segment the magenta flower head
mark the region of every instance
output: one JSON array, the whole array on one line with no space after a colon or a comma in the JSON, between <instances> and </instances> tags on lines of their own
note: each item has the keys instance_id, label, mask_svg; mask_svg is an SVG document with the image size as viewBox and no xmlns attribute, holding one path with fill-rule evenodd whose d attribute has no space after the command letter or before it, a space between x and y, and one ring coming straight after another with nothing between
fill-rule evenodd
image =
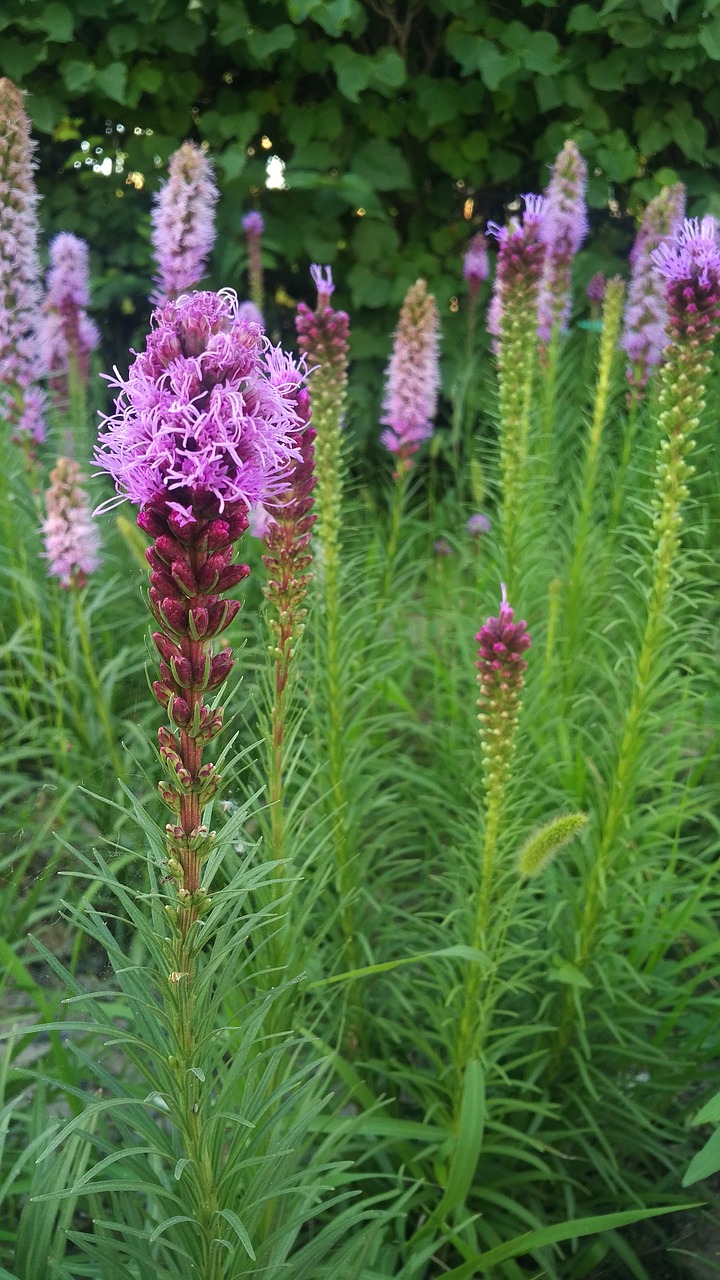
<instances>
[{"instance_id":1,"label":"magenta flower head","mask_svg":"<svg viewBox=\"0 0 720 1280\"><path fill-rule=\"evenodd\" d=\"M218 196L212 166L202 148L187 140L170 158L168 180L156 195L152 215L152 243L158 270L156 281L157 287L153 300L157 303L178 298L180 294L196 286L207 270L207 261L215 241L214 209Z\"/></svg>"},{"instance_id":2,"label":"magenta flower head","mask_svg":"<svg viewBox=\"0 0 720 1280\"><path fill-rule=\"evenodd\" d=\"M495 237L499 245L499 250L494 290L488 313L488 329L496 337L500 339L509 299L513 310L523 310L536 299L538 286L542 274L546 248L546 231L547 203L546 198L531 194L522 196L525 203L525 210L521 220L513 216L504 228L493 222L488 222L487 233Z\"/></svg>"},{"instance_id":3,"label":"magenta flower head","mask_svg":"<svg viewBox=\"0 0 720 1280\"><path fill-rule=\"evenodd\" d=\"M543 342L549 342L554 331L563 332L567 327L571 304L571 273L573 259L586 237L589 227L585 195L587 183L587 166L576 144L569 139L555 160L546 194L548 205L544 233L547 243L547 248L538 303L538 333Z\"/></svg>"},{"instance_id":4,"label":"magenta flower head","mask_svg":"<svg viewBox=\"0 0 720 1280\"><path fill-rule=\"evenodd\" d=\"M717 222L711 215L701 219L686 219L670 241L665 241L651 255L656 271L665 279L665 294L668 310L668 326L671 339L681 345L697 347L713 340L719 315L720 291L720 247Z\"/></svg>"},{"instance_id":5,"label":"magenta flower head","mask_svg":"<svg viewBox=\"0 0 720 1280\"><path fill-rule=\"evenodd\" d=\"M34 181L34 149L23 95L8 78L0 78L0 411L9 423L16 439L38 443L45 439L43 394L33 383L43 371L37 332L41 302L40 268L37 248L39 229L37 210L39 198Z\"/></svg>"},{"instance_id":6,"label":"magenta flower head","mask_svg":"<svg viewBox=\"0 0 720 1280\"><path fill-rule=\"evenodd\" d=\"M464 258L463 269L463 278L468 281L471 300L475 299L482 283L489 276L489 263L487 250L486 237L481 231L471 238Z\"/></svg>"},{"instance_id":7,"label":"magenta flower head","mask_svg":"<svg viewBox=\"0 0 720 1280\"><path fill-rule=\"evenodd\" d=\"M655 268L653 254L667 238L673 236L682 223L685 207L685 188L681 183L662 190L647 206L630 255L631 274L621 344L628 356L627 377L632 387L640 391L646 386L654 368L659 364L662 352L667 340L667 310L664 281Z\"/></svg>"},{"instance_id":8,"label":"magenta flower head","mask_svg":"<svg viewBox=\"0 0 720 1280\"><path fill-rule=\"evenodd\" d=\"M278 348L273 348L257 326L237 320L237 299L231 290L189 294L155 311L145 351L137 355L125 380L118 375L110 384L120 389L115 415L105 418L96 455L97 464L113 477L119 495L143 507L162 508L179 527L191 524L203 514L221 515L227 506L248 507L281 491L296 451L292 437L299 424L297 401L305 370Z\"/></svg>"},{"instance_id":9,"label":"magenta flower head","mask_svg":"<svg viewBox=\"0 0 720 1280\"><path fill-rule=\"evenodd\" d=\"M478 704L488 789L504 785L512 758L520 701L527 662L524 656L531 644L525 621L514 622L514 609L507 603L506 585L502 584L502 597L498 615L489 617L476 636L479 645L477 667L480 690Z\"/></svg>"},{"instance_id":10,"label":"magenta flower head","mask_svg":"<svg viewBox=\"0 0 720 1280\"><path fill-rule=\"evenodd\" d=\"M99 333L96 326L87 314L89 299L89 257L87 244L81 239L69 233L60 233L50 243L50 267L39 333L44 365L49 373L52 388L59 393L67 391L69 370L72 363L83 381L87 380L89 369L89 354L99 344Z\"/></svg>"},{"instance_id":11,"label":"magenta flower head","mask_svg":"<svg viewBox=\"0 0 720 1280\"><path fill-rule=\"evenodd\" d=\"M77 463L72 459L60 457L50 476L51 484L46 496L47 515L42 527L49 573L59 578L61 587L78 589L85 585L90 574L98 568L100 561L98 532L92 520L87 496L82 487L83 476Z\"/></svg>"},{"instance_id":12,"label":"magenta flower head","mask_svg":"<svg viewBox=\"0 0 720 1280\"><path fill-rule=\"evenodd\" d=\"M412 457L422 442L430 438L437 405L440 382L439 357L439 318L435 297L428 293L426 282L420 279L409 288L404 300L394 338L393 350L386 372L385 394L382 408L381 423L388 428L381 435L382 443L396 456L398 473L409 470L412 464Z\"/></svg>"}]
</instances>

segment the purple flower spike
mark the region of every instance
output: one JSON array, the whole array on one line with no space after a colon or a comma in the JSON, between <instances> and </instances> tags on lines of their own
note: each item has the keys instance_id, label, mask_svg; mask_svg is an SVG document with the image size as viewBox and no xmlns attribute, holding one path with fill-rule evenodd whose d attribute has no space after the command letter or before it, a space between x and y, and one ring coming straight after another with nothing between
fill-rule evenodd
<instances>
[{"instance_id":1,"label":"purple flower spike","mask_svg":"<svg viewBox=\"0 0 720 1280\"><path fill-rule=\"evenodd\" d=\"M386 371L386 384L381 421L388 429L381 436L382 443L398 458L398 471L410 469L412 456L432 433L432 421L435 416L440 382L439 361L439 319L435 298L428 293L425 281L421 279L411 286L404 300L394 338L393 352Z\"/></svg>"},{"instance_id":2,"label":"purple flower spike","mask_svg":"<svg viewBox=\"0 0 720 1280\"><path fill-rule=\"evenodd\" d=\"M33 383L43 371L37 332L40 316L41 285L37 247L39 228L37 213L38 196L33 177L35 144L31 141L30 124L24 105L24 96L9 79L0 80L0 388L0 413L9 422L14 438L40 444L45 438L43 393Z\"/></svg>"},{"instance_id":3,"label":"purple flower spike","mask_svg":"<svg viewBox=\"0 0 720 1280\"><path fill-rule=\"evenodd\" d=\"M523 198L526 203L522 221L514 216L504 228L493 222L488 222L487 233L495 237L499 245L498 261L493 294L488 312L488 329L497 339L501 335L506 295L515 289L536 291L542 272L546 248L545 239L545 223L548 207L546 198L527 193Z\"/></svg>"},{"instance_id":4,"label":"purple flower spike","mask_svg":"<svg viewBox=\"0 0 720 1280\"><path fill-rule=\"evenodd\" d=\"M304 365L271 345L257 326L238 320L236 297L231 290L189 294L155 311L145 351L137 355L125 380L118 375L110 384L120 389L114 416L105 418L95 462L113 477L120 498L106 506L126 498L139 505L168 508L177 522L191 526L199 515L222 513L226 505L240 504L246 508L280 493L297 452L294 434L304 422Z\"/></svg>"},{"instance_id":5,"label":"purple flower spike","mask_svg":"<svg viewBox=\"0 0 720 1280\"><path fill-rule=\"evenodd\" d=\"M711 215L701 219L686 219L671 241L666 241L651 255L656 271L665 278L670 334L675 342L698 346L713 339L720 310L720 247L717 222Z\"/></svg>"},{"instance_id":6,"label":"purple flower spike","mask_svg":"<svg viewBox=\"0 0 720 1280\"><path fill-rule=\"evenodd\" d=\"M39 335L42 348L44 365L49 371L52 389L61 395L67 392L70 366L72 362L83 381L87 380L89 369L89 354L99 344L99 331L86 312L89 301L89 259L87 243L70 233L59 233L50 244L50 267Z\"/></svg>"},{"instance_id":7,"label":"purple flower spike","mask_svg":"<svg viewBox=\"0 0 720 1280\"><path fill-rule=\"evenodd\" d=\"M621 345L628 355L627 377L632 387L639 392L645 387L653 370L659 364L662 352L667 340L667 309L664 284L653 263L653 255L666 238L673 235L682 222L685 206L685 188L681 183L661 191L647 206L630 256L631 272Z\"/></svg>"},{"instance_id":8,"label":"purple flower spike","mask_svg":"<svg viewBox=\"0 0 720 1280\"><path fill-rule=\"evenodd\" d=\"M188 140L170 157L169 178L155 197L152 215L152 243L158 268L157 289L152 301L158 303L176 299L182 293L196 286L206 272L208 259L215 240L214 207L218 197L212 166L202 149Z\"/></svg>"},{"instance_id":9,"label":"purple flower spike","mask_svg":"<svg viewBox=\"0 0 720 1280\"><path fill-rule=\"evenodd\" d=\"M567 327L571 304L571 273L573 259L586 237L589 227L585 196L587 181L587 166L574 141L567 141L555 161L546 194L548 203L544 232L547 243L547 249L538 304L538 332L542 342L549 342L555 330L562 333Z\"/></svg>"},{"instance_id":10,"label":"purple flower spike","mask_svg":"<svg viewBox=\"0 0 720 1280\"><path fill-rule=\"evenodd\" d=\"M80 588L86 584L88 576L98 568L100 562L98 533L91 516L87 497L82 487L83 476L75 460L60 457L50 476L51 484L46 496L47 516L43 524L43 532L50 575L58 577L63 588Z\"/></svg>"}]
</instances>

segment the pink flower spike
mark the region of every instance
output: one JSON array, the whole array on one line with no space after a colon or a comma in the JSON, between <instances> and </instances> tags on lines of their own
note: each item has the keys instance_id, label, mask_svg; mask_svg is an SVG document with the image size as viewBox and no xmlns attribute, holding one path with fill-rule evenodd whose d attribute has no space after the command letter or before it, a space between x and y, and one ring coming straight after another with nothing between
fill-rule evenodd
<instances>
[{"instance_id":1,"label":"pink flower spike","mask_svg":"<svg viewBox=\"0 0 720 1280\"><path fill-rule=\"evenodd\" d=\"M207 262L215 240L214 209L218 196L212 166L203 150L191 141L187 141L170 157L169 177L155 197L152 215L152 243L158 268L157 287L153 300L157 303L175 299L199 283L207 269Z\"/></svg>"},{"instance_id":2,"label":"pink flower spike","mask_svg":"<svg viewBox=\"0 0 720 1280\"><path fill-rule=\"evenodd\" d=\"M45 543L45 556L49 563L49 574L58 577L63 588L79 588L85 585L89 576L100 564L98 531L92 520L87 497L82 487L83 476L77 463L70 458L60 458L50 475L51 485L46 496L47 515L42 527Z\"/></svg>"},{"instance_id":3,"label":"pink flower spike","mask_svg":"<svg viewBox=\"0 0 720 1280\"><path fill-rule=\"evenodd\" d=\"M70 233L60 233L50 243L50 267L39 333L44 365L49 373L53 389L60 393L67 393L69 368L72 361L83 380L87 380L89 369L89 354L99 343L99 333L93 321L88 317L86 309L89 303L89 254L86 242Z\"/></svg>"},{"instance_id":4,"label":"pink flower spike","mask_svg":"<svg viewBox=\"0 0 720 1280\"><path fill-rule=\"evenodd\" d=\"M40 267L37 248L39 231L37 208L39 197L34 183L35 149L22 92L7 78L0 79L0 411L9 423L14 439L41 443L45 438L43 393L34 384L43 371L38 335L41 296Z\"/></svg>"},{"instance_id":5,"label":"pink flower spike","mask_svg":"<svg viewBox=\"0 0 720 1280\"><path fill-rule=\"evenodd\" d=\"M631 275L626 306L621 345L628 355L627 379L636 390L642 390L660 361L662 352L667 340L666 330L668 317L664 283L654 266L653 255L667 237L672 236L681 224L685 207L685 189L681 183L662 190L647 206L630 255Z\"/></svg>"},{"instance_id":6,"label":"pink flower spike","mask_svg":"<svg viewBox=\"0 0 720 1280\"><path fill-rule=\"evenodd\" d=\"M547 247L538 305L538 331L542 342L549 342L555 330L562 332L567 328L571 304L571 273L573 259L587 236L589 226L585 195L587 183L587 166L576 144L569 139L555 160L546 194L548 205L544 229Z\"/></svg>"},{"instance_id":7,"label":"pink flower spike","mask_svg":"<svg viewBox=\"0 0 720 1280\"><path fill-rule=\"evenodd\" d=\"M428 293L426 282L420 278L408 291L404 300L394 338L393 352L386 371L386 383L381 422L388 429L381 434L381 441L398 459L405 469L410 468L412 456L432 434L432 421L436 413L440 381L439 358L439 317L434 296Z\"/></svg>"}]
</instances>

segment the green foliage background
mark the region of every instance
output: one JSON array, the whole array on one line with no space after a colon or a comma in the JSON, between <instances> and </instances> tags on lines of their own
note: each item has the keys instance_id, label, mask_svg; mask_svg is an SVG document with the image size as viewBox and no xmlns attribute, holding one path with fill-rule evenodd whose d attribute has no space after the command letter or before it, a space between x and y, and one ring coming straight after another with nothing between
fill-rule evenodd
<instances>
[{"instance_id":1,"label":"green foliage background","mask_svg":"<svg viewBox=\"0 0 720 1280\"><path fill-rule=\"evenodd\" d=\"M97 304L114 354L145 327L150 263L147 213L169 156L188 135L209 144L223 195L211 285L242 284L245 252L238 225L242 211L259 202L266 219L271 286L293 298L308 293L307 262L331 262L341 286L337 300L353 308L355 361L385 356L397 308L408 285L420 274L427 277L453 330L448 305L460 288L460 256L469 234L519 192L544 187L548 165L568 135L574 136L590 164L590 206L624 216L649 199L661 184L683 178L693 207L720 213L720 151L712 127L720 115L720 0L610 0L572 5L554 0L444 0L359 3L355 0L70 0L5 0L0 17L0 70L29 92L28 105L41 146L39 181L47 230L68 229L86 237L93 248ZM625 249L633 224L597 217L604 223L599 252ZM265 163L271 153L284 160L287 191L265 190ZM280 307L270 324L290 328L291 312ZM114 173L102 177L92 168L109 155ZM142 190L127 182L132 172L144 175Z\"/></svg>"}]
</instances>

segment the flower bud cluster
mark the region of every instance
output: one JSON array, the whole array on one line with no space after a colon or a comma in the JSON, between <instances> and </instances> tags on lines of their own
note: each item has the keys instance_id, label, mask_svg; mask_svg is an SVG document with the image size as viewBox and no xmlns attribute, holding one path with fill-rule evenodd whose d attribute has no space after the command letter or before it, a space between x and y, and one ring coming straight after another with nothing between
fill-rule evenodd
<instances>
[{"instance_id":1,"label":"flower bud cluster","mask_svg":"<svg viewBox=\"0 0 720 1280\"><path fill-rule=\"evenodd\" d=\"M475 638L479 645L477 666L480 691L478 700L480 728L487 796L502 790L507 780L512 759L522 690L527 663L523 655L529 649L531 642L525 621L514 622L514 609L508 604L504 583L498 616L490 616Z\"/></svg>"}]
</instances>

